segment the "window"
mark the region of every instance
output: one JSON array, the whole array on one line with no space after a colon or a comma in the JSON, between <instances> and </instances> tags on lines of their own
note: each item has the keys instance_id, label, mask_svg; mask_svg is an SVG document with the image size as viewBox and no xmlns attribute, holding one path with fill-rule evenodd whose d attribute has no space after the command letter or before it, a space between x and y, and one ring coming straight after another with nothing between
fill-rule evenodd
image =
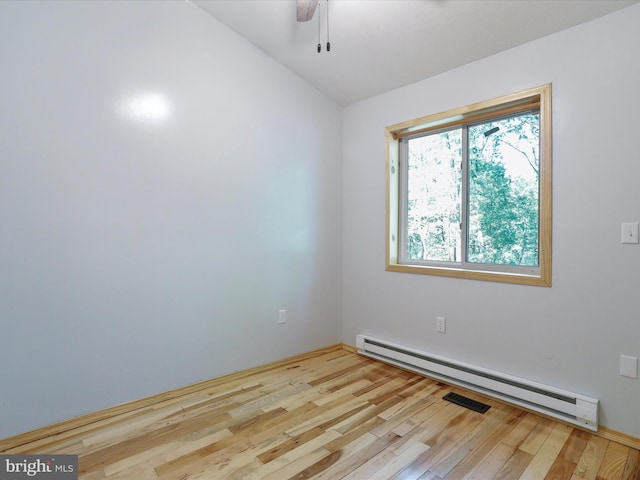
<instances>
[{"instance_id":1,"label":"window","mask_svg":"<svg viewBox=\"0 0 640 480\"><path fill-rule=\"evenodd\" d=\"M551 286L551 84L537 88L387 127L387 270L544 286Z\"/></svg>"}]
</instances>

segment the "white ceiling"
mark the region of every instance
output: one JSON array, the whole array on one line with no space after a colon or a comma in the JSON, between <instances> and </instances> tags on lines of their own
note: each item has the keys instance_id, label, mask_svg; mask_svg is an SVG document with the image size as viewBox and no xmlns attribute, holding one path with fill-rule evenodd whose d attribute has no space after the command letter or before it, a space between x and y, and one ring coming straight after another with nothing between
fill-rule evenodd
<instances>
[{"instance_id":1,"label":"white ceiling","mask_svg":"<svg viewBox=\"0 0 640 480\"><path fill-rule=\"evenodd\" d=\"M328 0L331 52L325 52L327 0L320 0L320 18L317 10L312 22L296 23L296 0L190 0L195 4L282 63L341 105L348 105L369 97L421 80L456 67L598 17L635 3L640 0ZM322 53L317 54L318 32L318 17L321 21Z\"/></svg>"}]
</instances>

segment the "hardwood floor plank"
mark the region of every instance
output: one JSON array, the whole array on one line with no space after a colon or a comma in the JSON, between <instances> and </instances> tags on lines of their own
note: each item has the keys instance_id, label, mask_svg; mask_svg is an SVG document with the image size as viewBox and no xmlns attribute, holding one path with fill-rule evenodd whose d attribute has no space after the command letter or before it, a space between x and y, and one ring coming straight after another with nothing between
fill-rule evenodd
<instances>
[{"instance_id":1,"label":"hardwood floor plank","mask_svg":"<svg viewBox=\"0 0 640 480\"><path fill-rule=\"evenodd\" d=\"M223 461L219 461L213 466L205 468L200 475L207 479L213 476L216 478L242 478L239 473L249 471L254 471L263 464L256 458L261 454L290 439L285 435L281 433L277 435L264 438L261 442L257 442L254 438L248 439L250 446L244 450L237 454L226 455L230 452L233 452L234 445L233 441L229 443L226 453L221 451ZM211 459L206 460L208 463Z\"/></svg>"},{"instance_id":2,"label":"hardwood floor plank","mask_svg":"<svg viewBox=\"0 0 640 480\"><path fill-rule=\"evenodd\" d=\"M195 419L191 419L182 423L177 427L173 425L160 428L156 431L149 432L133 438L127 439L91 453L82 456L82 461L79 465L79 471L81 474L89 472L97 468L103 468L106 462L114 463L127 457L133 453L167 443L174 439L190 434L201 429L202 424L207 422L216 425L217 429L221 430L231 423L231 417L226 413L204 418L200 416Z\"/></svg>"},{"instance_id":3,"label":"hardwood floor plank","mask_svg":"<svg viewBox=\"0 0 640 480\"><path fill-rule=\"evenodd\" d=\"M544 478L547 480L570 480L576 467L576 463L570 461L566 459L561 457L557 457Z\"/></svg>"},{"instance_id":4,"label":"hardwood floor plank","mask_svg":"<svg viewBox=\"0 0 640 480\"><path fill-rule=\"evenodd\" d=\"M157 466L182 457L207 446L218 442L233 435L228 429L225 429L206 436L201 436L199 432L193 436L189 436L139 452L117 462L106 464L102 470L110 477L118 473L126 471L131 468L141 464L150 465L153 470ZM195 435L200 438L193 438Z\"/></svg>"},{"instance_id":5,"label":"hardwood floor plank","mask_svg":"<svg viewBox=\"0 0 640 480\"><path fill-rule=\"evenodd\" d=\"M546 478L547 474L572 432L573 428L562 424L556 424L550 434L536 454L527 468L520 477L521 480L537 480Z\"/></svg>"},{"instance_id":6,"label":"hardwood floor plank","mask_svg":"<svg viewBox=\"0 0 640 480\"><path fill-rule=\"evenodd\" d=\"M319 448L298 458L294 461L288 463L281 468L268 475L264 475L260 473L260 469L256 470L257 478L261 480L277 480L288 479L298 477L302 471L306 471L309 466L318 464L331 455L332 453L323 448Z\"/></svg>"},{"instance_id":7,"label":"hardwood floor plank","mask_svg":"<svg viewBox=\"0 0 640 480\"><path fill-rule=\"evenodd\" d=\"M369 420L375 419L377 424L369 428L373 428L387 422L379 416L379 413L392 405L401 401L401 397L394 397L383 403L378 405L369 405L364 409L349 417L344 419L332 427L344 435L351 434L354 430L358 430L365 424L369 424Z\"/></svg>"},{"instance_id":8,"label":"hardwood floor plank","mask_svg":"<svg viewBox=\"0 0 640 480\"><path fill-rule=\"evenodd\" d=\"M244 436L247 436L258 433L264 430L266 425L270 425L273 419L274 420L288 412L284 409L277 409L279 410L274 410L264 413L260 410L256 410L256 413L246 420L240 423L228 427L232 434L240 434Z\"/></svg>"},{"instance_id":9,"label":"hardwood floor plank","mask_svg":"<svg viewBox=\"0 0 640 480\"><path fill-rule=\"evenodd\" d=\"M315 427L294 437L261 454L257 455L258 460L263 464L265 464L281 456L307 442L321 435L326 431L319 427Z\"/></svg>"},{"instance_id":10,"label":"hardwood floor plank","mask_svg":"<svg viewBox=\"0 0 640 480\"><path fill-rule=\"evenodd\" d=\"M509 432L515 428L514 420L520 416L522 411L510 408L504 411L497 410L489 417L481 423L466 437L470 439L457 448L443 461L430 470L439 476L454 479L464 478L472 473L474 469L479 465L490 452L494 450Z\"/></svg>"},{"instance_id":11,"label":"hardwood floor plank","mask_svg":"<svg viewBox=\"0 0 640 480\"><path fill-rule=\"evenodd\" d=\"M626 463L625 468L622 479L625 480L640 480L640 451L631 449L628 456Z\"/></svg>"},{"instance_id":12,"label":"hardwood floor plank","mask_svg":"<svg viewBox=\"0 0 640 480\"><path fill-rule=\"evenodd\" d=\"M339 398L343 397L348 394L351 394L355 391L359 390L363 387L368 386L371 382L365 379L360 379L351 385L343 386L339 389L336 389L330 392L325 390L319 397L314 400L314 403L320 406L330 403L334 401Z\"/></svg>"},{"instance_id":13,"label":"hardwood floor plank","mask_svg":"<svg viewBox=\"0 0 640 480\"><path fill-rule=\"evenodd\" d=\"M352 373L355 368L365 365L360 359L346 358L343 362L331 365L331 369L327 368L328 372L322 372L325 374L307 382L312 387L326 384L331 385L331 381L348 374Z\"/></svg>"},{"instance_id":14,"label":"hardwood floor plank","mask_svg":"<svg viewBox=\"0 0 640 480\"><path fill-rule=\"evenodd\" d=\"M110 425L102 428L99 431L88 434L81 441L87 449L97 449L111 444L115 441L120 441L124 438L128 438L145 430L154 430L156 426L166 421L171 421L171 419L180 414L186 414L196 409L203 408L202 404L210 400L207 395L203 395L186 405L177 404L166 406L162 408L152 408L146 413L140 412L137 417L123 422L114 422ZM223 410L226 411L226 405Z\"/></svg>"},{"instance_id":15,"label":"hardwood floor plank","mask_svg":"<svg viewBox=\"0 0 640 480\"><path fill-rule=\"evenodd\" d=\"M401 436L404 436L408 434L435 415L438 411L442 410L445 406L430 400L425 399L421 404L415 404L409 409L404 410L387 422L389 430Z\"/></svg>"},{"instance_id":16,"label":"hardwood floor plank","mask_svg":"<svg viewBox=\"0 0 640 480\"><path fill-rule=\"evenodd\" d=\"M318 390L323 393L332 393L345 388L356 390L358 390L363 387L354 388L354 384L363 381L368 385L371 381L366 374L366 368L374 368L370 365L364 364L351 372L340 376L332 380L321 385L317 386Z\"/></svg>"},{"instance_id":17,"label":"hardwood floor plank","mask_svg":"<svg viewBox=\"0 0 640 480\"><path fill-rule=\"evenodd\" d=\"M352 398L349 394L321 407L314 410L315 415L300 422L300 423L285 431L286 435L295 436L313 427L325 424L344 414L360 407L366 407L367 404L358 398Z\"/></svg>"},{"instance_id":18,"label":"hardwood floor plank","mask_svg":"<svg viewBox=\"0 0 640 480\"><path fill-rule=\"evenodd\" d=\"M629 448L614 442L610 442L605 452L602 463L596 477L602 480L621 480L624 472L628 456L630 452Z\"/></svg>"},{"instance_id":19,"label":"hardwood floor plank","mask_svg":"<svg viewBox=\"0 0 640 480\"><path fill-rule=\"evenodd\" d=\"M577 464L591 436L590 434L582 430L574 429L559 455L561 457L569 461Z\"/></svg>"},{"instance_id":20,"label":"hardwood floor plank","mask_svg":"<svg viewBox=\"0 0 640 480\"><path fill-rule=\"evenodd\" d=\"M211 455L219 451L232 447L234 443L246 440L251 440L251 445L247 448L252 448L252 446L260 446L264 451L274 447L273 442L279 439L283 442L291 438L282 433L287 427L297 425L301 418L319 408L312 404L308 404L295 410L279 415L267 422L263 422L262 426L259 430L253 429L245 429L229 438L224 439L201 448L181 457L175 459L160 466L156 469L159 475L163 475L170 471L185 467L200 459Z\"/></svg>"},{"instance_id":21,"label":"hardwood floor plank","mask_svg":"<svg viewBox=\"0 0 640 480\"><path fill-rule=\"evenodd\" d=\"M332 451L331 455L322 461L313 465L295 477L296 479L309 478L313 478L316 480L330 480L342 478L379 453L399 437L394 435L390 435L386 437L379 438L372 434L367 432L359 436L349 443L338 449ZM334 443L340 439L324 446L331 451L330 444Z\"/></svg>"},{"instance_id":22,"label":"hardwood floor plank","mask_svg":"<svg viewBox=\"0 0 640 480\"><path fill-rule=\"evenodd\" d=\"M392 375L388 375L385 371L385 375L380 377L374 381L368 386L361 389L357 391L353 392L353 395L358 397L362 396L366 399L370 398L374 398L381 393L378 392L383 392L389 389L389 383L392 387L401 385L405 382L403 378L395 377Z\"/></svg>"},{"instance_id":23,"label":"hardwood floor plank","mask_svg":"<svg viewBox=\"0 0 640 480\"><path fill-rule=\"evenodd\" d=\"M434 416L444 408L442 405L436 405L432 400L425 400L424 405L415 404L393 416L388 419L378 416L385 421L371 431L376 435L381 436L397 429L400 430L397 433L402 436L401 431L409 432L422 425L429 419ZM384 405L392 402L399 403L403 401L402 397L397 396L391 398L386 402L378 405ZM419 418L413 416L421 412ZM414 421L408 422L411 417Z\"/></svg>"},{"instance_id":24,"label":"hardwood floor plank","mask_svg":"<svg viewBox=\"0 0 640 480\"><path fill-rule=\"evenodd\" d=\"M253 458L242 454L248 450L253 446L249 440L243 439L243 440L228 442L224 441L220 442L225 448L215 449L210 454L199 456L190 457L189 462L172 462L156 467L155 470L158 477L163 480L180 480L200 478L213 478L220 476L218 472L229 465L234 460L243 465L253 460Z\"/></svg>"},{"instance_id":25,"label":"hardwood floor plank","mask_svg":"<svg viewBox=\"0 0 640 480\"><path fill-rule=\"evenodd\" d=\"M583 431L574 429L546 475L545 479L552 480L570 480L577 466L578 461L587 444L589 434Z\"/></svg>"},{"instance_id":26,"label":"hardwood floor plank","mask_svg":"<svg viewBox=\"0 0 640 480\"><path fill-rule=\"evenodd\" d=\"M513 419L514 427L494 449L486 456L481 460L468 477L470 479L482 480L494 478L507 462L527 436L538 421L531 415L523 412Z\"/></svg>"},{"instance_id":27,"label":"hardwood floor plank","mask_svg":"<svg viewBox=\"0 0 640 480\"><path fill-rule=\"evenodd\" d=\"M401 401L388 409L380 413L380 417L386 420L391 419L397 423L401 420L403 422L413 417L416 412L435 401L435 396L442 390L431 382L426 383L422 382L415 385L420 389L413 392L405 392L408 396L404 395L400 395Z\"/></svg>"},{"instance_id":28,"label":"hardwood floor plank","mask_svg":"<svg viewBox=\"0 0 640 480\"><path fill-rule=\"evenodd\" d=\"M385 449L355 469L350 473L342 478L342 480L367 480L395 458L395 455L391 452Z\"/></svg>"},{"instance_id":29,"label":"hardwood floor plank","mask_svg":"<svg viewBox=\"0 0 640 480\"><path fill-rule=\"evenodd\" d=\"M445 405L434 403L434 407L439 409L444 413L435 415L419 425L402 439L395 443L394 448L407 445L416 441L427 444L431 448L419 456L402 472L404 476L412 477L426 473L444 457L448 454L452 447L452 432L446 430L454 425L463 427L455 433L462 437L470 427L470 423L474 421L474 416L462 409L451 404Z\"/></svg>"},{"instance_id":30,"label":"hardwood floor plank","mask_svg":"<svg viewBox=\"0 0 640 480\"><path fill-rule=\"evenodd\" d=\"M279 409L271 408L265 408L277 401L294 396L311 388L305 384L300 384L292 385L287 382L283 382L269 389L261 389L257 395L253 399L244 402L239 406L233 409L229 410L229 414L233 417L246 417L245 412L259 409L265 412L273 411ZM279 410L285 410L283 407Z\"/></svg>"},{"instance_id":31,"label":"hardwood floor plank","mask_svg":"<svg viewBox=\"0 0 640 480\"><path fill-rule=\"evenodd\" d=\"M517 449L514 453L500 470L493 480L509 480L518 479L526 469L534 456L522 450Z\"/></svg>"},{"instance_id":32,"label":"hardwood floor plank","mask_svg":"<svg viewBox=\"0 0 640 480\"><path fill-rule=\"evenodd\" d=\"M550 434L554 426L554 421L547 419L541 419L541 420L531 433L519 448L525 452L535 456Z\"/></svg>"},{"instance_id":33,"label":"hardwood floor plank","mask_svg":"<svg viewBox=\"0 0 640 480\"><path fill-rule=\"evenodd\" d=\"M370 433L365 435L367 441L364 443L360 443L361 437L347 445L342 450L342 457L339 457L335 465L313 478L316 480L332 480L338 478L342 478L352 473L362 465L370 461L375 457L380 454L396 441L400 438L395 433L390 433L381 437L372 435L374 441L368 441ZM357 445L361 445L360 449L356 450Z\"/></svg>"},{"instance_id":34,"label":"hardwood floor plank","mask_svg":"<svg viewBox=\"0 0 640 480\"><path fill-rule=\"evenodd\" d=\"M395 396L399 396L403 398L406 398L412 388L420 382L423 379L417 376L416 376L408 380L406 380L400 385L396 388L386 392L380 394L380 395L371 399L369 395L367 398L370 403L377 404L381 403L390 398Z\"/></svg>"},{"instance_id":35,"label":"hardwood floor plank","mask_svg":"<svg viewBox=\"0 0 640 480\"><path fill-rule=\"evenodd\" d=\"M84 480L101 480L106 479L106 476L103 471L96 471L89 474L83 475L82 478Z\"/></svg>"},{"instance_id":36,"label":"hardwood floor plank","mask_svg":"<svg viewBox=\"0 0 640 480\"><path fill-rule=\"evenodd\" d=\"M292 410L309 403L314 402L324 395L320 388L316 387L312 387L299 393L299 394L281 399L273 402L272 404L262 407L262 410L266 412L273 409L283 408L287 410Z\"/></svg>"},{"instance_id":37,"label":"hardwood floor plank","mask_svg":"<svg viewBox=\"0 0 640 480\"><path fill-rule=\"evenodd\" d=\"M597 476L597 473L604 457L609 441L599 437L592 436L589 440L577 464L572 480L586 479L589 480L595 480Z\"/></svg>"},{"instance_id":38,"label":"hardwood floor plank","mask_svg":"<svg viewBox=\"0 0 640 480\"><path fill-rule=\"evenodd\" d=\"M126 469L106 476L110 480L130 480L135 478L137 480L155 480L158 478L153 468L153 467L142 464L143 465L137 464L139 465L133 465Z\"/></svg>"},{"instance_id":39,"label":"hardwood floor plank","mask_svg":"<svg viewBox=\"0 0 640 480\"><path fill-rule=\"evenodd\" d=\"M332 453L323 446L341 435L336 430L330 430L312 439L292 450L259 467L255 472L257 478L269 480L287 479L297 474Z\"/></svg>"},{"instance_id":40,"label":"hardwood floor plank","mask_svg":"<svg viewBox=\"0 0 640 480\"><path fill-rule=\"evenodd\" d=\"M446 408L452 405L443 406L439 405L435 406L430 405L427 407L434 411L432 415L430 413L426 419L411 430L409 434L416 436L417 440L427 444L426 440L431 436L441 433L443 428L448 424L452 417L459 413L453 408ZM390 432L402 422L396 423L391 421L387 421L371 431L372 433L379 436Z\"/></svg>"},{"instance_id":41,"label":"hardwood floor plank","mask_svg":"<svg viewBox=\"0 0 640 480\"><path fill-rule=\"evenodd\" d=\"M402 471L407 465L412 463L418 456L429 449L430 447L420 442L416 442L386 463L382 468L369 477L369 480L386 480L393 477L397 473Z\"/></svg>"}]
</instances>

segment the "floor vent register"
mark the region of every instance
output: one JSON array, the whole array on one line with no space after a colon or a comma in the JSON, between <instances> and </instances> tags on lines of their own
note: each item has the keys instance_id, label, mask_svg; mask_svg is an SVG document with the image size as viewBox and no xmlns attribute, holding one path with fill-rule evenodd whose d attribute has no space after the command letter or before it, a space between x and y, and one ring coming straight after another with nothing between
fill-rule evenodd
<instances>
[{"instance_id":1,"label":"floor vent register","mask_svg":"<svg viewBox=\"0 0 640 480\"><path fill-rule=\"evenodd\" d=\"M469 409L483 414L490 409L490 406L467 397L451 392L443 397L443 399Z\"/></svg>"}]
</instances>

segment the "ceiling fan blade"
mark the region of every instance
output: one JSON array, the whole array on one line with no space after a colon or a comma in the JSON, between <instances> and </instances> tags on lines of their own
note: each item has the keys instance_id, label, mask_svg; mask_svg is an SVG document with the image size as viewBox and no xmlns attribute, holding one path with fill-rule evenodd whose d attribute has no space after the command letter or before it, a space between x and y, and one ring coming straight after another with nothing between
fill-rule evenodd
<instances>
[{"instance_id":1,"label":"ceiling fan blade","mask_svg":"<svg viewBox=\"0 0 640 480\"><path fill-rule=\"evenodd\" d=\"M297 0L297 22L306 22L311 20L314 14L319 1L320 0Z\"/></svg>"}]
</instances>

